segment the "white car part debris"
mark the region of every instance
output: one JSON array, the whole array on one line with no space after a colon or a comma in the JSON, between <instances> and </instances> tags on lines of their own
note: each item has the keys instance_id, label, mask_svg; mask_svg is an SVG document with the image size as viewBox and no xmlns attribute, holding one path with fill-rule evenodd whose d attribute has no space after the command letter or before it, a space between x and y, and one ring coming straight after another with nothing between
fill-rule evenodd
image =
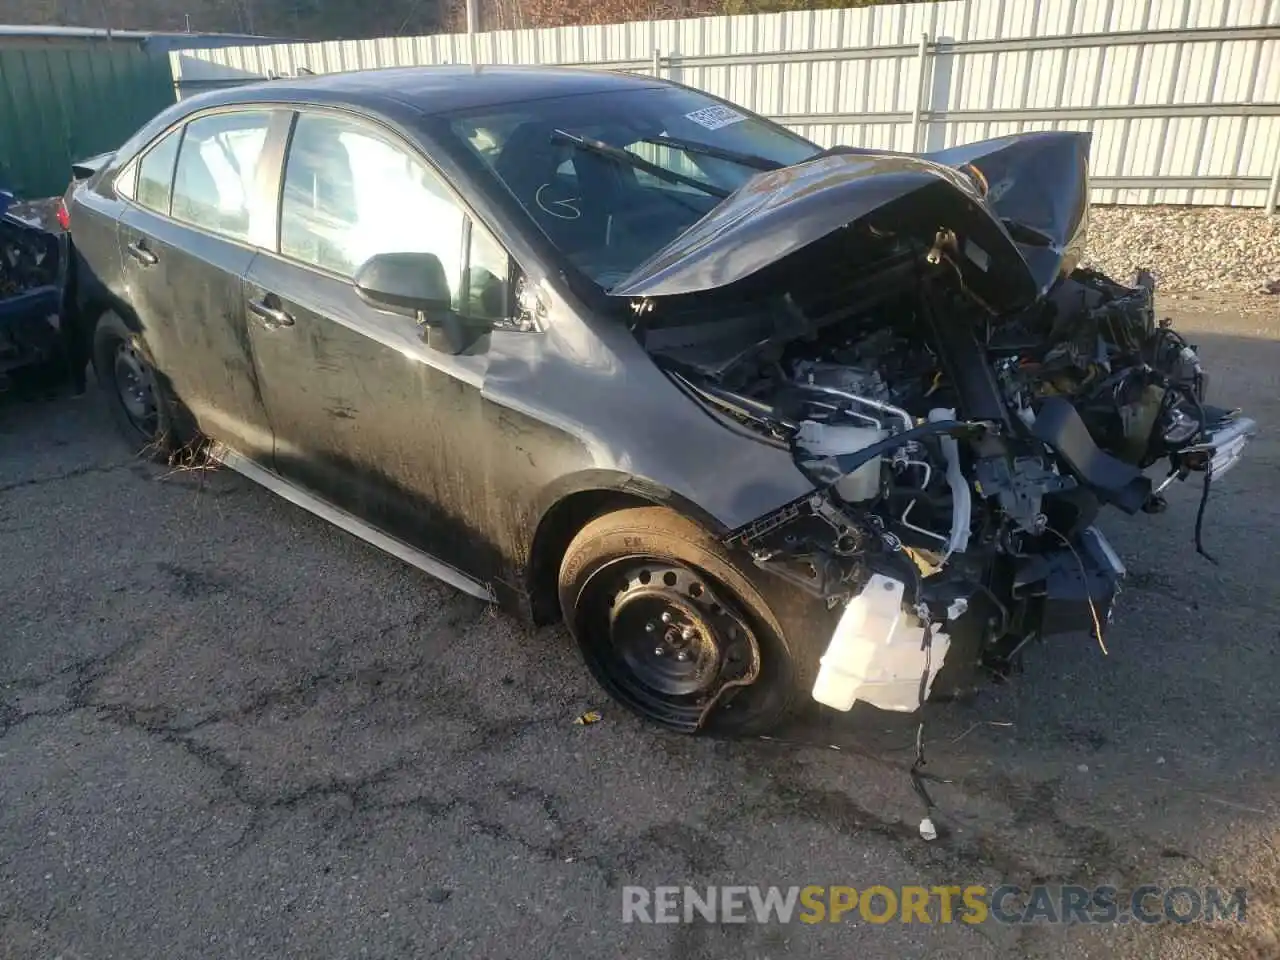
<instances>
[{"instance_id":1,"label":"white car part debris","mask_svg":"<svg viewBox=\"0 0 1280 960\"><path fill-rule=\"evenodd\" d=\"M946 462L946 477L953 501L952 522L946 557L967 550L970 532L972 498L968 483L965 478L960 463L958 442L952 437L943 434L938 441ZM956 410L947 408L934 408L929 411L928 420L932 422L956 420Z\"/></svg>"},{"instance_id":2,"label":"white car part debris","mask_svg":"<svg viewBox=\"0 0 1280 960\"><path fill-rule=\"evenodd\" d=\"M808 420L800 422L796 443L798 447L816 456L834 456L856 452L884 439L888 435L887 431L870 427L848 426L836 426ZM881 470L881 458L875 457L838 481L833 487L844 502L854 503L874 498L880 493Z\"/></svg>"},{"instance_id":3,"label":"white car part debris","mask_svg":"<svg viewBox=\"0 0 1280 960\"><path fill-rule=\"evenodd\" d=\"M822 704L845 712L858 700L889 711L913 712L920 706L920 682L926 668L923 625L903 607L905 583L891 577L874 573L863 591L847 604L825 653L811 696ZM926 694L943 663L949 647L949 637L935 624L932 630Z\"/></svg>"},{"instance_id":4,"label":"white car part debris","mask_svg":"<svg viewBox=\"0 0 1280 960\"><path fill-rule=\"evenodd\" d=\"M927 816L921 820L919 827L919 832L923 840L927 842L935 840L938 836L936 827L931 818Z\"/></svg>"}]
</instances>

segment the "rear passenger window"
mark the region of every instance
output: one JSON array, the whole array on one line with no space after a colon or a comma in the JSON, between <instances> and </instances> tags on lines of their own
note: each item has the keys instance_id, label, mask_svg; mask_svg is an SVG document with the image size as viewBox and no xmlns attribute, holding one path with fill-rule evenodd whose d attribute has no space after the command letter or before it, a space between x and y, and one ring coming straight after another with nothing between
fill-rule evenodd
<instances>
[{"instance_id":1,"label":"rear passenger window","mask_svg":"<svg viewBox=\"0 0 1280 960\"><path fill-rule=\"evenodd\" d=\"M371 127L330 116L302 114L296 120L286 164L280 223L280 252L286 256L349 278L374 254L396 252L433 253L439 258L452 287L455 309L461 304L463 226L464 214L437 175L400 146Z\"/></svg>"},{"instance_id":2,"label":"rear passenger window","mask_svg":"<svg viewBox=\"0 0 1280 960\"><path fill-rule=\"evenodd\" d=\"M255 208L252 202L256 170L265 143L270 116L267 111L247 111L206 116L188 123L178 158L173 190L172 214L174 218L223 236L242 241L249 239ZM270 211L260 211L256 214L270 216Z\"/></svg>"},{"instance_id":3,"label":"rear passenger window","mask_svg":"<svg viewBox=\"0 0 1280 960\"><path fill-rule=\"evenodd\" d=\"M139 204L150 209L168 215L175 160L182 131L174 131L161 140L144 155L140 163L136 191L136 199Z\"/></svg>"}]
</instances>

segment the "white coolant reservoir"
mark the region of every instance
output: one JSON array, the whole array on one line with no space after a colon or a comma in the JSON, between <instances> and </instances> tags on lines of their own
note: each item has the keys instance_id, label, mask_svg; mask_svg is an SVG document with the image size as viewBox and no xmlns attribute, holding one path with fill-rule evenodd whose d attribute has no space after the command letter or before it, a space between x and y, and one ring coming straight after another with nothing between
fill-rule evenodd
<instances>
[{"instance_id":1,"label":"white coolant reservoir","mask_svg":"<svg viewBox=\"0 0 1280 960\"><path fill-rule=\"evenodd\" d=\"M801 422L795 443L799 448L817 456L836 456L861 450L885 438L888 432L877 428L842 425L831 425L807 420ZM836 483L833 488L845 502L857 502L875 498L880 492L881 458L875 457Z\"/></svg>"},{"instance_id":2,"label":"white coolant reservoir","mask_svg":"<svg viewBox=\"0 0 1280 960\"><path fill-rule=\"evenodd\" d=\"M929 672L926 694L949 649L949 637L935 625L931 632L930 653L926 659L923 625L913 616L903 610L904 582L875 573L862 592L847 604L823 658L811 695L820 703L842 711L849 711L856 701L863 701L885 710L911 712L919 707L920 682L928 662Z\"/></svg>"}]
</instances>

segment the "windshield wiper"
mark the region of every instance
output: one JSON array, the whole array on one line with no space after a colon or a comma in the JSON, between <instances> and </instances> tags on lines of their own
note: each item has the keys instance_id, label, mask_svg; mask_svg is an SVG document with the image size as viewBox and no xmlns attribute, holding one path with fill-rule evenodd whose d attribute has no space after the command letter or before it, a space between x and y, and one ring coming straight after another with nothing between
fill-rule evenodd
<instances>
[{"instance_id":1,"label":"windshield wiper","mask_svg":"<svg viewBox=\"0 0 1280 960\"><path fill-rule=\"evenodd\" d=\"M784 164L757 155L738 152L695 141L661 135L643 138L641 142L668 147L692 154L704 155L764 171L780 169Z\"/></svg>"},{"instance_id":2,"label":"windshield wiper","mask_svg":"<svg viewBox=\"0 0 1280 960\"><path fill-rule=\"evenodd\" d=\"M557 129L552 134L553 140L561 140L581 149L607 157L670 183L686 185L712 196L723 199L729 196L731 191L695 178L681 174L646 160L624 149L615 147L598 140Z\"/></svg>"}]
</instances>

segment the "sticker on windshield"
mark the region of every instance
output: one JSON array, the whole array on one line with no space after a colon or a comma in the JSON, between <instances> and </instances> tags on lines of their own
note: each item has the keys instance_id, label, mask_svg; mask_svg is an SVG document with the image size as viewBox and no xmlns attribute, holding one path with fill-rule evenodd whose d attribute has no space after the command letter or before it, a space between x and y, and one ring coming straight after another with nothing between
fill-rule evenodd
<instances>
[{"instance_id":1,"label":"sticker on windshield","mask_svg":"<svg viewBox=\"0 0 1280 960\"><path fill-rule=\"evenodd\" d=\"M742 121L746 119L744 115L726 106L717 105L700 109L684 115L690 120L710 130L716 130Z\"/></svg>"}]
</instances>

